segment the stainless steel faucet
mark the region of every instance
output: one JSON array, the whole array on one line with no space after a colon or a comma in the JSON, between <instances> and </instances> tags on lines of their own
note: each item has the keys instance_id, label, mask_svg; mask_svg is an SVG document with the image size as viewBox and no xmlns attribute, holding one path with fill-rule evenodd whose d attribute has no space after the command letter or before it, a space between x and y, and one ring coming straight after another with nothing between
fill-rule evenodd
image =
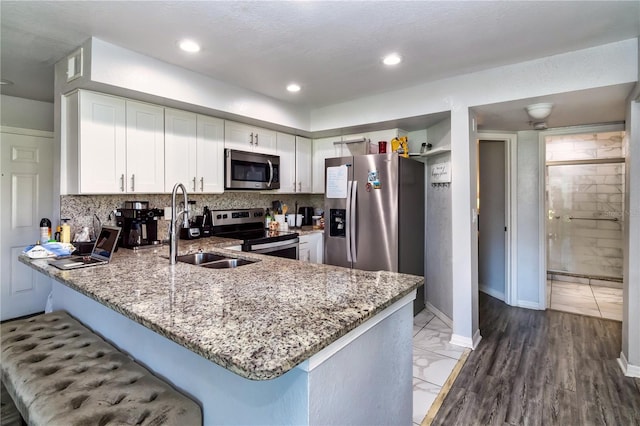
<instances>
[{"instance_id":1,"label":"stainless steel faucet","mask_svg":"<svg viewBox=\"0 0 640 426\"><path fill-rule=\"evenodd\" d=\"M178 238L176 228L177 216L182 213L183 217L183 222L182 226L185 228L189 227L187 206L188 206L187 192L185 186L181 183L176 183L173 188L172 192L171 211L171 218L169 234L170 246L170 264L173 265L177 262L177 253L178 249L177 242ZM176 195L178 188L182 189L184 204L184 210L176 214L177 207L176 204Z\"/></svg>"}]
</instances>

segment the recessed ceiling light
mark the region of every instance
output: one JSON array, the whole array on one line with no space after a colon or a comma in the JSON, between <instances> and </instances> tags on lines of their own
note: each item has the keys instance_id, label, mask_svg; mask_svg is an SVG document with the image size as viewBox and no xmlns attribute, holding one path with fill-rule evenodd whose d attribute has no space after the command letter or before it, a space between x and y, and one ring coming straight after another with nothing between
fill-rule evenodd
<instances>
[{"instance_id":1,"label":"recessed ceiling light","mask_svg":"<svg viewBox=\"0 0 640 426\"><path fill-rule=\"evenodd\" d=\"M299 85L295 83L292 83L288 85L286 89L290 92L299 92L301 89L300 85Z\"/></svg>"},{"instance_id":2,"label":"recessed ceiling light","mask_svg":"<svg viewBox=\"0 0 640 426\"><path fill-rule=\"evenodd\" d=\"M200 47L195 41L187 39L186 39L179 42L179 47L184 51L191 53L195 53L200 51Z\"/></svg>"},{"instance_id":3,"label":"recessed ceiling light","mask_svg":"<svg viewBox=\"0 0 640 426\"><path fill-rule=\"evenodd\" d=\"M12 81L4 79L1 79L0 81L0 85L13 85L14 83Z\"/></svg>"},{"instance_id":4,"label":"recessed ceiling light","mask_svg":"<svg viewBox=\"0 0 640 426\"><path fill-rule=\"evenodd\" d=\"M383 58L383 63L386 65L390 66L399 64L402 60L401 56L396 53L393 53L388 55Z\"/></svg>"}]
</instances>

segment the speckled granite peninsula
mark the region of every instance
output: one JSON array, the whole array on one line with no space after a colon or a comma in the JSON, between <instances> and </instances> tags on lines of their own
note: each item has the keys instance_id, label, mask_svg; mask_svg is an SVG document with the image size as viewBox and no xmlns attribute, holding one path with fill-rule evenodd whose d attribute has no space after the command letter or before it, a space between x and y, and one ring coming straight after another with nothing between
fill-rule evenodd
<instances>
[{"instance_id":1,"label":"speckled granite peninsula","mask_svg":"<svg viewBox=\"0 0 640 426\"><path fill-rule=\"evenodd\" d=\"M239 258L252 259L258 262L231 269L210 269L185 263L170 265L167 246L137 251L119 249L110 265L67 271L61 271L49 265L46 260L31 260L23 256L20 260L64 285L54 283L54 309L66 309L75 314L70 289L85 296L214 363L242 377L258 381L278 378L320 352L403 298L410 312L415 289L423 281L422 277L386 272L367 272L236 251L225 248L240 242L213 237L191 241L179 241L179 254L186 254L201 250ZM408 342L408 368L411 368L410 323L407 327ZM409 374L409 401L411 383ZM114 344L120 343L113 337Z\"/></svg>"}]
</instances>

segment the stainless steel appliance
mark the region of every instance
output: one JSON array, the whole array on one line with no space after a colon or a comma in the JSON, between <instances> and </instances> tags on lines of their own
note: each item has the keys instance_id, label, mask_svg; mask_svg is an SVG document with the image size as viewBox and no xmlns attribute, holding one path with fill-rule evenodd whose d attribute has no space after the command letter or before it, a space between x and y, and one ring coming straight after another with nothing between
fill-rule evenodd
<instances>
[{"instance_id":1,"label":"stainless steel appliance","mask_svg":"<svg viewBox=\"0 0 640 426\"><path fill-rule=\"evenodd\" d=\"M424 210L424 163L402 157L395 153L389 153L325 159L325 206L324 261L328 264L372 271L382 270L406 273L423 276L425 231ZM414 307L414 314L424 309L424 285L418 289Z\"/></svg>"},{"instance_id":2,"label":"stainless steel appliance","mask_svg":"<svg viewBox=\"0 0 640 426\"><path fill-rule=\"evenodd\" d=\"M246 189L257 190L280 189L279 175L280 161L279 156L225 149L225 189Z\"/></svg>"},{"instance_id":3,"label":"stainless steel appliance","mask_svg":"<svg viewBox=\"0 0 640 426\"><path fill-rule=\"evenodd\" d=\"M157 229L158 219L164 215L164 210L152 208L149 208L149 203L146 201L124 201L123 208L115 210L116 225L123 229L119 236L118 246L132 249L136 249L154 246L162 243L158 238Z\"/></svg>"},{"instance_id":4,"label":"stainless steel appliance","mask_svg":"<svg viewBox=\"0 0 640 426\"><path fill-rule=\"evenodd\" d=\"M220 237L238 239L243 240L242 251L251 252L293 259L299 259L299 241L298 234L294 232L272 231L264 228L264 209L257 208L255 209L223 210L214 210L210 212L212 227L211 235Z\"/></svg>"}]
</instances>

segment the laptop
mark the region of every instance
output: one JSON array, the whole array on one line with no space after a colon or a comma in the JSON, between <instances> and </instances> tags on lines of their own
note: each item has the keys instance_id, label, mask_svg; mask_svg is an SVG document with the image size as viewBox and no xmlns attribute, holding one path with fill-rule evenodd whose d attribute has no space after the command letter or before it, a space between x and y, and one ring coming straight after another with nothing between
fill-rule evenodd
<instances>
[{"instance_id":1,"label":"laptop","mask_svg":"<svg viewBox=\"0 0 640 426\"><path fill-rule=\"evenodd\" d=\"M59 260L51 261L50 264L59 269L65 270L69 270L99 265L109 264L116 247L121 228L116 226L111 226L103 225L89 256L73 256Z\"/></svg>"}]
</instances>

